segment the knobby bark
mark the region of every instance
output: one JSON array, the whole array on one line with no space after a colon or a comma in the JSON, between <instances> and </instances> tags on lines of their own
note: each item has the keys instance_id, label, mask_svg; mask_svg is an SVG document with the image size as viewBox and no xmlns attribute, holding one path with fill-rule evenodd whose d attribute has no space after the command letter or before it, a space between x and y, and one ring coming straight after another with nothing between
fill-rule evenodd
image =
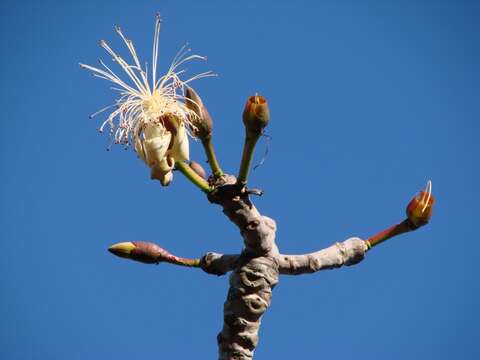
<instances>
[{"instance_id":1,"label":"knobby bark","mask_svg":"<svg viewBox=\"0 0 480 360\"><path fill-rule=\"evenodd\" d=\"M200 265L205 272L218 275L223 275L231 271L228 294L224 306L224 320L223 327L217 337L220 360L247 360L253 358L254 351L258 343L258 333L262 316L270 305L272 297L272 291L278 282L280 274L295 275L315 272L320 270L355 264L362 260L368 248L365 242L358 238L351 238L341 243L337 243L330 247L310 254L298 255L281 255L275 242L276 225L274 220L260 214L251 201L245 187L237 185L235 176L225 175L214 184L215 190L207 196L210 201L221 206L225 214L239 229L244 241L243 251L239 255L210 253L202 257Z\"/></svg>"}]
</instances>

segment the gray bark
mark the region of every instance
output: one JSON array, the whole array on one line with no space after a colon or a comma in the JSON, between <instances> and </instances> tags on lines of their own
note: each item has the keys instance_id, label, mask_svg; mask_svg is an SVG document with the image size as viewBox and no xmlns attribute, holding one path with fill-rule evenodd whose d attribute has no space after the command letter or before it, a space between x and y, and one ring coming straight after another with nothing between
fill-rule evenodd
<instances>
[{"instance_id":1,"label":"gray bark","mask_svg":"<svg viewBox=\"0 0 480 360\"><path fill-rule=\"evenodd\" d=\"M337 243L325 249L308 254L300 255L281 255L278 257L279 265L280 274L295 275L315 272L320 270L336 268L346 265L348 266L356 264L362 260L368 248L365 242L358 238L352 237L341 243Z\"/></svg>"},{"instance_id":2,"label":"gray bark","mask_svg":"<svg viewBox=\"0 0 480 360\"><path fill-rule=\"evenodd\" d=\"M298 255L283 255L279 253L275 240L276 225L274 220L261 215L250 200L247 191L236 184L236 179L228 175L217 181L214 192L207 195L210 201L220 205L227 216L239 229L244 241L244 249L240 255L226 255L208 252L201 260L201 268L207 273L223 275L232 270L229 281L230 286L224 306L224 322L222 330L217 337L220 360L248 360L253 358L253 354L258 342L258 333L262 316L271 303L272 291L278 281L279 274L295 275L359 263L368 249L364 241L358 238L351 238L342 243L338 243L328 248L310 254Z\"/></svg>"}]
</instances>

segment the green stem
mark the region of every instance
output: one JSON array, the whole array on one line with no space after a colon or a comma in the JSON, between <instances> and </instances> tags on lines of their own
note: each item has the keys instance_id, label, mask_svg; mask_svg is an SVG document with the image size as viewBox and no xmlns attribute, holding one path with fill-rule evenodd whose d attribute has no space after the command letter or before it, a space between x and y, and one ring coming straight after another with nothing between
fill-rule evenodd
<instances>
[{"instance_id":1,"label":"green stem","mask_svg":"<svg viewBox=\"0 0 480 360\"><path fill-rule=\"evenodd\" d=\"M255 133L247 130L245 140L242 157L240 168L237 180L237 183L243 186L246 186L249 171L256 143L260 137L261 133Z\"/></svg>"},{"instance_id":2,"label":"green stem","mask_svg":"<svg viewBox=\"0 0 480 360\"><path fill-rule=\"evenodd\" d=\"M207 193L211 192L212 190L206 181L200 176L191 169L187 164L182 161L177 161L175 164L176 169L177 169L184 175L195 185L201 189L203 191Z\"/></svg>"},{"instance_id":3,"label":"green stem","mask_svg":"<svg viewBox=\"0 0 480 360\"><path fill-rule=\"evenodd\" d=\"M217 160L213 146L210 135L208 138L202 139L202 143L208 159L208 161L212 170L213 175L217 178L222 176L223 172Z\"/></svg>"}]
</instances>

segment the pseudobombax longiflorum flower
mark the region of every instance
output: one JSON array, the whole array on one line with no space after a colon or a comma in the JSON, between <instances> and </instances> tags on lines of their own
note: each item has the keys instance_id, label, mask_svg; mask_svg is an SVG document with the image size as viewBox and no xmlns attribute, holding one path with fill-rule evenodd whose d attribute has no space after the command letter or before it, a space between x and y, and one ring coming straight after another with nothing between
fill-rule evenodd
<instances>
[{"instance_id":1,"label":"pseudobombax longiflorum flower","mask_svg":"<svg viewBox=\"0 0 480 360\"><path fill-rule=\"evenodd\" d=\"M189 159L189 142L188 135L193 136L196 132L196 121L197 113L185 105L186 100L185 93L187 84L197 79L214 75L211 71L203 72L184 80L185 69L181 66L192 60L206 60L202 56L190 54L190 49L184 45L174 58L166 73L157 77L158 49L161 20L158 13L155 22L151 69L146 65L142 66L132 41L126 37L119 27L114 28L125 44L134 62L130 64L110 47L105 40L100 40L100 46L105 49L112 59L123 71L126 76L125 81L113 71L103 61L99 60L101 67L97 68L86 64L80 64L81 67L91 71L94 76L115 83L113 90L118 91L119 97L113 104L94 113L92 117L107 110L114 109L100 127L101 133L107 127L116 144L122 144L128 147L133 143L138 156L151 168L151 179L158 179L162 185L167 186L172 180L172 171L176 162L182 162Z\"/></svg>"}]
</instances>

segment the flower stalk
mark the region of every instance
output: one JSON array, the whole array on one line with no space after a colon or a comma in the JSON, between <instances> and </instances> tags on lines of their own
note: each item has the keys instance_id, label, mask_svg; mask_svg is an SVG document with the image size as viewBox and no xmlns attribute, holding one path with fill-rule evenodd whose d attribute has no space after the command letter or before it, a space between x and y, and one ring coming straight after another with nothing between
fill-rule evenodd
<instances>
[{"instance_id":1,"label":"flower stalk","mask_svg":"<svg viewBox=\"0 0 480 360\"><path fill-rule=\"evenodd\" d=\"M256 144L261 135L261 134L256 133L246 130L245 141L244 145L239 173L237 180L237 183L242 186L245 186L247 183L248 176Z\"/></svg>"},{"instance_id":2,"label":"flower stalk","mask_svg":"<svg viewBox=\"0 0 480 360\"><path fill-rule=\"evenodd\" d=\"M395 236L414 230L409 220L410 219L406 219L400 223L390 227L380 232L375 235L370 237L365 241L368 248L369 249Z\"/></svg>"},{"instance_id":3,"label":"flower stalk","mask_svg":"<svg viewBox=\"0 0 480 360\"><path fill-rule=\"evenodd\" d=\"M257 95L248 97L243 114L243 122L245 126L246 133L245 136L245 140L239 172L237 179L237 182L241 187L246 185L255 147L258 140L263 133L264 129L268 124L270 118L268 104L265 98L257 94Z\"/></svg>"},{"instance_id":4,"label":"flower stalk","mask_svg":"<svg viewBox=\"0 0 480 360\"><path fill-rule=\"evenodd\" d=\"M210 137L203 139L202 140L202 144L208 160L208 162L212 171L214 177L217 178L221 177L224 174L217 160L212 142L212 140L211 135Z\"/></svg>"},{"instance_id":5,"label":"flower stalk","mask_svg":"<svg viewBox=\"0 0 480 360\"><path fill-rule=\"evenodd\" d=\"M179 161L175 163L175 168L178 170L189 180L196 186L202 190L203 192L208 193L212 191L212 189L209 185L205 179L204 179L199 175L187 164L182 161Z\"/></svg>"}]
</instances>

